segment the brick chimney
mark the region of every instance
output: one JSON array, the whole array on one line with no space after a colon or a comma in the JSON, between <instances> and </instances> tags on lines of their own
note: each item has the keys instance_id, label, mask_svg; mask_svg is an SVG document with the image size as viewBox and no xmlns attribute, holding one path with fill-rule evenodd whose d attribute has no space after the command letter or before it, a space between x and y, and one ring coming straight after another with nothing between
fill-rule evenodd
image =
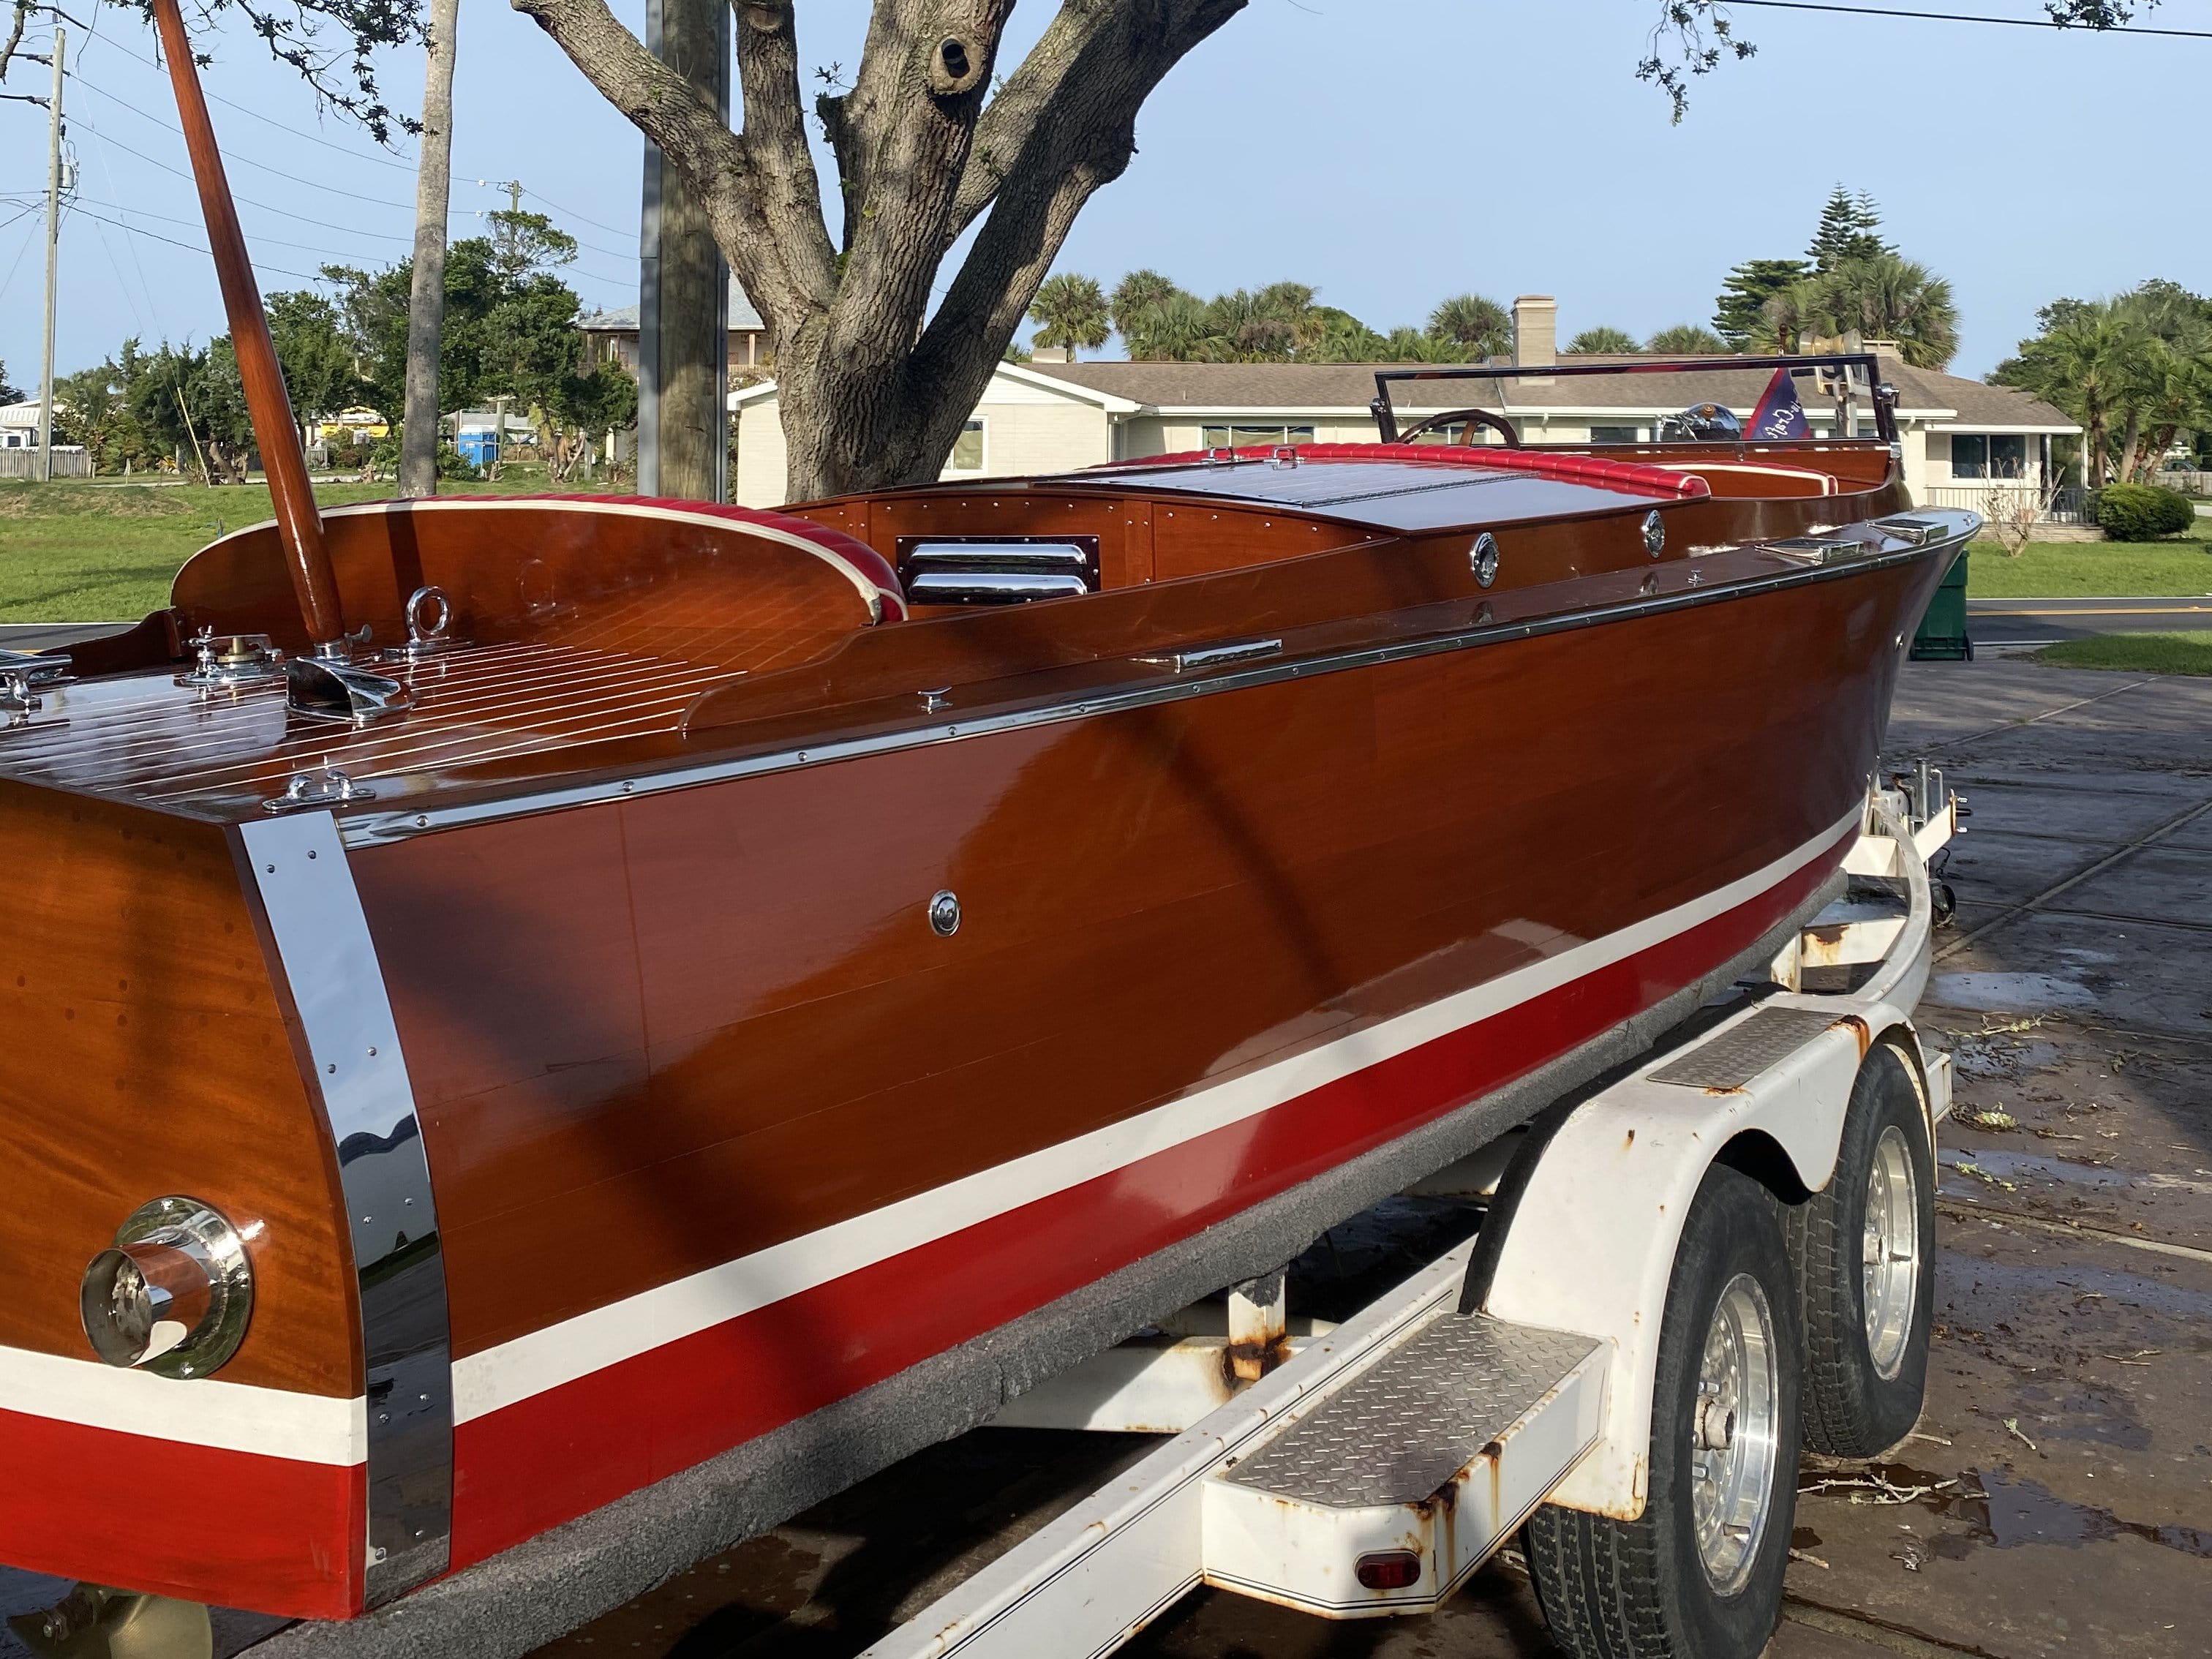
<instances>
[{"instance_id":1,"label":"brick chimney","mask_svg":"<svg viewBox=\"0 0 2212 1659\"><path fill-rule=\"evenodd\" d=\"M1516 366L1547 368L1557 365L1557 301L1553 296L1521 295L1513 301Z\"/></svg>"}]
</instances>

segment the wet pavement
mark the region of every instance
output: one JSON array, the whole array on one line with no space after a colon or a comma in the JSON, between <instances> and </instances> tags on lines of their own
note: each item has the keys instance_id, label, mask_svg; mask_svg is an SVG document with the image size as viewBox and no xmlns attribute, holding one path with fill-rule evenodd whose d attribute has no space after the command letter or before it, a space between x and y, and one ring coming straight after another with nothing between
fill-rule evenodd
<instances>
[{"instance_id":1,"label":"wet pavement","mask_svg":"<svg viewBox=\"0 0 2212 1659\"><path fill-rule=\"evenodd\" d=\"M1958 1058L1960 1116L1945 1128L1939 1199L1942 1258L1927 1411L1911 1438L1875 1465L1806 1460L1786 1619L1769 1650L1772 1659L1851 1659L1852 1655L2196 1656L2212 1650L2212 684L1987 661L1907 667L1890 734L1893 764L1923 753L1942 765L1973 812L1944 870L1960 903L1920 1015ZM908 1462L770 1535L674 1577L659 1590L542 1651L548 1656L645 1655L678 1659L839 1659L853 1654L1157 1443L986 1429ZM1223 1593L1190 1595L1125 1651L1176 1659L1504 1658L1553 1652L1527 1583L1510 1559L1495 1563L1432 1618L1334 1626ZM1372 1238L1340 1240L1353 1273L1380 1273Z\"/></svg>"}]
</instances>

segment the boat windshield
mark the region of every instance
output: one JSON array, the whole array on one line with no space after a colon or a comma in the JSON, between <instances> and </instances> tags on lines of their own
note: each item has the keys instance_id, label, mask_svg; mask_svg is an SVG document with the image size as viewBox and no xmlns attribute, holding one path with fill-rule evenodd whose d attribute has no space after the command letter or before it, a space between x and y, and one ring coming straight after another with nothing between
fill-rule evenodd
<instances>
[{"instance_id":1,"label":"boat windshield","mask_svg":"<svg viewBox=\"0 0 2212 1659\"><path fill-rule=\"evenodd\" d=\"M1876 357L1864 352L1783 356L1565 357L1543 366L1497 363L1378 369L1373 412L1383 442L1572 447L1663 444L1834 442L1839 439L1894 441L1894 389L1881 382Z\"/></svg>"}]
</instances>

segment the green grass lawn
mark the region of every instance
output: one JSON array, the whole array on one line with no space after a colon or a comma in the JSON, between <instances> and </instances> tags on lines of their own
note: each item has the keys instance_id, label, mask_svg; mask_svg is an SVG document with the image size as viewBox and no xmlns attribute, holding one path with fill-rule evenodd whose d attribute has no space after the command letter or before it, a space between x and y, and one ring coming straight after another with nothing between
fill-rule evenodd
<instances>
[{"instance_id":1,"label":"green grass lawn","mask_svg":"<svg viewBox=\"0 0 2212 1659\"><path fill-rule=\"evenodd\" d=\"M222 534L271 517L270 495L262 483L210 488L194 484L133 484L111 481L34 482L0 479L0 623L135 620L166 605L173 574L196 550ZM499 483L444 483L442 493L526 493L547 489L544 470L516 464ZM325 506L389 498L396 487L382 483L319 485L316 498Z\"/></svg>"},{"instance_id":2,"label":"green grass lawn","mask_svg":"<svg viewBox=\"0 0 2212 1659\"><path fill-rule=\"evenodd\" d=\"M2166 633L2117 634L2060 641L2033 653L2033 660L2063 666L2166 674L2212 676L2212 630Z\"/></svg>"},{"instance_id":3,"label":"green grass lawn","mask_svg":"<svg viewBox=\"0 0 2212 1659\"><path fill-rule=\"evenodd\" d=\"M1996 541L1977 541L1970 545L1969 598L2045 598L2092 596L2193 597L2212 592L2212 518L2200 516L2191 531L2175 540L2148 544L2094 543L2029 543L2018 558L2009 558Z\"/></svg>"}]
</instances>

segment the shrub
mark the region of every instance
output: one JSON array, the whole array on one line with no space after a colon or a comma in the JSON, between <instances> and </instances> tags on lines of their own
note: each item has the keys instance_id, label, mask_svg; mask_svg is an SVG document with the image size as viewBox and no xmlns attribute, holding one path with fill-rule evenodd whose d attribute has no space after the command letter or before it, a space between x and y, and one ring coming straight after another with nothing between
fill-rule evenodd
<instances>
[{"instance_id":1,"label":"shrub","mask_svg":"<svg viewBox=\"0 0 2212 1659\"><path fill-rule=\"evenodd\" d=\"M2124 542L2150 542L2190 528L2195 517L2193 505L2182 492L2158 486L2118 483L2107 486L2096 496L2097 520L2111 539Z\"/></svg>"}]
</instances>

